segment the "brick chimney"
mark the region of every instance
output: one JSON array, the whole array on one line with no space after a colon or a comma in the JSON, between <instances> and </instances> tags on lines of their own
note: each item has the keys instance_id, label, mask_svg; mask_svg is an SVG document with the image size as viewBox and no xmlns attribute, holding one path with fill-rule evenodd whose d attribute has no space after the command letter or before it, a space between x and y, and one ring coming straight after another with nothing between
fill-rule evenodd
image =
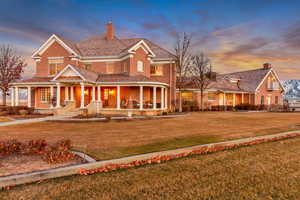
<instances>
[{"instance_id":1,"label":"brick chimney","mask_svg":"<svg viewBox=\"0 0 300 200\"><path fill-rule=\"evenodd\" d=\"M264 63L263 65L263 69L270 69L272 67L270 63Z\"/></svg>"},{"instance_id":2,"label":"brick chimney","mask_svg":"<svg viewBox=\"0 0 300 200\"><path fill-rule=\"evenodd\" d=\"M108 22L106 26L106 30L107 28L106 33L106 39L109 40L113 40L114 38L114 28L112 22Z\"/></svg>"}]
</instances>

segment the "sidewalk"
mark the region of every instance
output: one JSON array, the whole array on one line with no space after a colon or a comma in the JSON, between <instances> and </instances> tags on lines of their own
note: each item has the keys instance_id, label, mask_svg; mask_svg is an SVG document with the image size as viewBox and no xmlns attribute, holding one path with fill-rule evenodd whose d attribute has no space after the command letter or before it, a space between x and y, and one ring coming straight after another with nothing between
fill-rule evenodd
<instances>
[{"instance_id":1,"label":"sidewalk","mask_svg":"<svg viewBox=\"0 0 300 200\"><path fill-rule=\"evenodd\" d=\"M63 117L53 116L48 116L50 117L36 118L31 119L17 120L5 122L1 122L0 124L0 128L2 126L6 126L17 125L31 123L41 122L51 120L59 120Z\"/></svg>"}]
</instances>

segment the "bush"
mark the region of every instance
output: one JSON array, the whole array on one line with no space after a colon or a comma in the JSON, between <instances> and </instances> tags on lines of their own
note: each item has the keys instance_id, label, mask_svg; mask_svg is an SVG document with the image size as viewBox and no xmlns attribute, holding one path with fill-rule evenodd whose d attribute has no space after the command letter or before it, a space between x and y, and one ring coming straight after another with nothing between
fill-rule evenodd
<instances>
[{"instance_id":1,"label":"bush","mask_svg":"<svg viewBox=\"0 0 300 200\"><path fill-rule=\"evenodd\" d=\"M19 115L21 110L25 110L29 113L27 114L31 114L35 111L34 110L33 108L30 108L26 106L0 106L0 112L7 112L8 115Z\"/></svg>"},{"instance_id":2,"label":"bush","mask_svg":"<svg viewBox=\"0 0 300 200\"><path fill-rule=\"evenodd\" d=\"M32 140L27 143L28 144L19 142L16 140L10 140L8 141L0 141L0 156L3 155L19 154L30 155L39 155L43 158L42 159L49 163L57 163L69 161L75 158L75 155L70 151L71 147L71 143L70 140L63 140L58 142L54 145L52 146L47 144L45 140Z\"/></svg>"}]
</instances>

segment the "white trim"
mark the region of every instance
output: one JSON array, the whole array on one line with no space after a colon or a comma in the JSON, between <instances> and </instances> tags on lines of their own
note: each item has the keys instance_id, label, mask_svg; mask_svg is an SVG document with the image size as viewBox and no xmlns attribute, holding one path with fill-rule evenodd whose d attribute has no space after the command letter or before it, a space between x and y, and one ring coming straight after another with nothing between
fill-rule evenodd
<instances>
[{"instance_id":1,"label":"white trim","mask_svg":"<svg viewBox=\"0 0 300 200\"><path fill-rule=\"evenodd\" d=\"M37 55L37 54L41 54L51 46L55 41L57 42L69 52L77 56L79 56L74 50L67 45L58 37L54 34L53 35L36 51L35 51L31 57L34 59Z\"/></svg>"},{"instance_id":2,"label":"white trim","mask_svg":"<svg viewBox=\"0 0 300 200\"><path fill-rule=\"evenodd\" d=\"M259 91L258 90L261 86L265 80L269 75L271 72L273 74L279 83L279 84L283 91L285 91L284 87L282 85L278 76L275 71L271 68L269 72L268 72L260 83L255 90L255 91Z\"/></svg>"},{"instance_id":3,"label":"white trim","mask_svg":"<svg viewBox=\"0 0 300 200\"><path fill-rule=\"evenodd\" d=\"M174 61L159 61L151 60L151 64L149 65L162 64L173 64L176 62Z\"/></svg>"},{"instance_id":4,"label":"white trim","mask_svg":"<svg viewBox=\"0 0 300 200\"><path fill-rule=\"evenodd\" d=\"M83 57L79 59L77 57L76 60L77 60L84 63L99 62L113 62L122 61L132 57L132 56L130 53L129 55L121 57L116 56L112 56L98 57ZM71 60L75 60L75 57L74 59L72 58Z\"/></svg>"},{"instance_id":5,"label":"white trim","mask_svg":"<svg viewBox=\"0 0 300 200\"><path fill-rule=\"evenodd\" d=\"M148 52L147 51L151 54L153 54L150 56L154 57L156 56L150 48L146 43L146 42L143 41L145 40L141 40L132 47L128 50L128 53L134 53L134 51L140 47L142 47L144 51ZM140 45L144 45L146 48L146 49L142 46Z\"/></svg>"},{"instance_id":6,"label":"white trim","mask_svg":"<svg viewBox=\"0 0 300 200\"><path fill-rule=\"evenodd\" d=\"M68 64L65 68L58 73L51 81L54 81L60 76L69 68L72 70L85 81L88 81L80 74L81 73L77 71L72 65Z\"/></svg>"}]
</instances>

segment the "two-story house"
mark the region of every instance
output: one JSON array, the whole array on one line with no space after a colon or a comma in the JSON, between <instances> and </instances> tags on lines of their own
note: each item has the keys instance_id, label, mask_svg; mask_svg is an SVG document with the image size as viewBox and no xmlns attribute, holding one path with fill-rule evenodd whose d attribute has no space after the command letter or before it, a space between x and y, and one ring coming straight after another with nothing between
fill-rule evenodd
<instances>
[{"instance_id":1,"label":"two-story house","mask_svg":"<svg viewBox=\"0 0 300 200\"><path fill-rule=\"evenodd\" d=\"M114 28L112 23L108 23L105 34L89 38L76 43L71 42L57 35L52 35L32 56L36 63L36 73L32 78L13 83L12 105L15 106L19 105L19 88L27 88L28 92L28 106L40 111L53 112L87 109L90 113L101 112L110 112L119 113L131 111L140 114L155 114L172 108L172 104L176 95L176 84L175 65L171 53L150 41L142 38L122 39L117 38L114 32Z\"/></svg>"}]
</instances>

